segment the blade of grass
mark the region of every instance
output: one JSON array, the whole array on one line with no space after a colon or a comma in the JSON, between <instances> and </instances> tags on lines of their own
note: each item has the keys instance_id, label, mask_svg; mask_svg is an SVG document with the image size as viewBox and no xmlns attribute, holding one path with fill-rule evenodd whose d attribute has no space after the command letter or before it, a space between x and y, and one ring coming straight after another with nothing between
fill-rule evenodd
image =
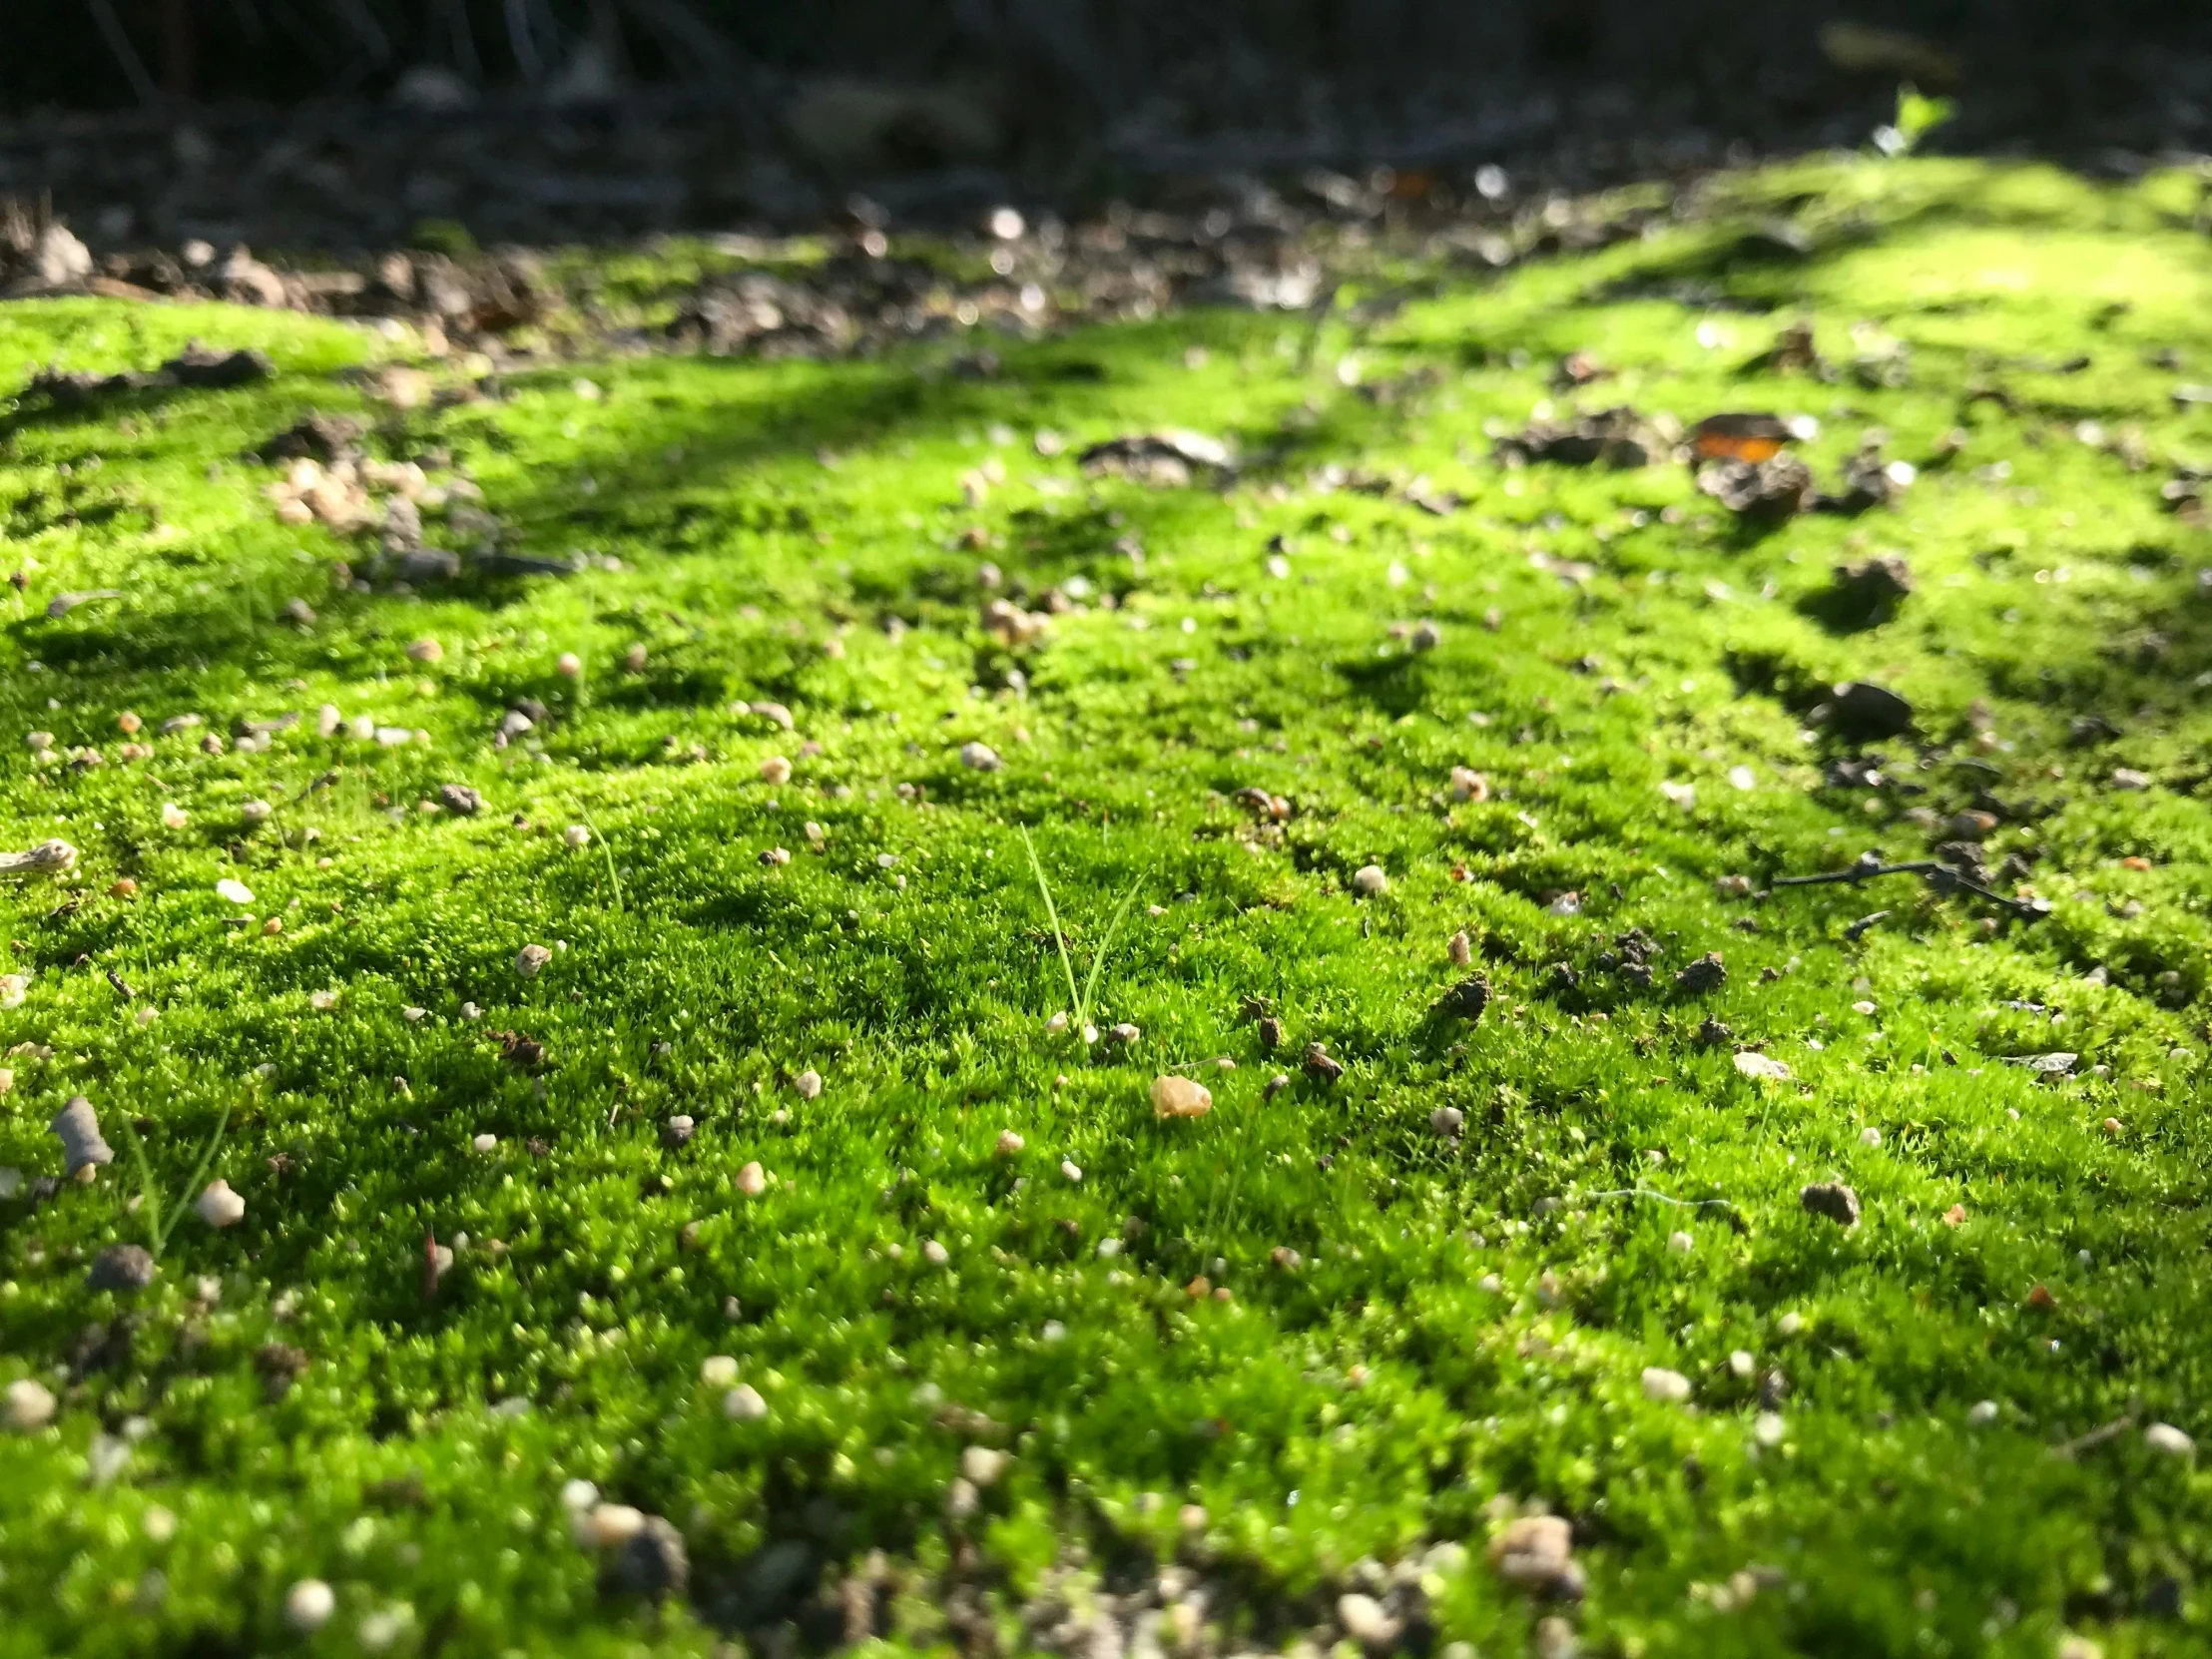
<instances>
[{"instance_id":1,"label":"blade of grass","mask_svg":"<svg viewBox=\"0 0 2212 1659\"><path fill-rule=\"evenodd\" d=\"M202 1180L219 1150L227 1130L232 1105L226 1102L219 1117L219 1121L194 1170L181 1192L177 1203L162 1226L153 1252L158 1260L167 1240L187 1209L191 1206L202 1184Z\"/></svg>"},{"instance_id":2,"label":"blade of grass","mask_svg":"<svg viewBox=\"0 0 2212 1659\"><path fill-rule=\"evenodd\" d=\"M1080 1018L1085 1024L1089 1022L1103 968L1115 939L1147 872L1141 870L1125 891L1099 947L1094 953L1083 996Z\"/></svg>"},{"instance_id":3,"label":"blade of grass","mask_svg":"<svg viewBox=\"0 0 2212 1659\"><path fill-rule=\"evenodd\" d=\"M582 822L593 837L602 847L613 889L615 910L620 914L625 907L619 874L612 855L611 846L597 829L596 824L587 817Z\"/></svg>"},{"instance_id":4,"label":"blade of grass","mask_svg":"<svg viewBox=\"0 0 2212 1659\"><path fill-rule=\"evenodd\" d=\"M1083 998L1078 991L1064 931L1059 920L1049 884L1026 826L1022 827L1019 831L1052 926L1070 997L1070 1012L1079 1028L1086 1022Z\"/></svg>"},{"instance_id":5,"label":"blade of grass","mask_svg":"<svg viewBox=\"0 0 2212 1659\"><path fill-rule=\"evenodd\" d=\"M122 1126L128 1138L142 1182L142 1207L147 1219L152 1253L158 1261L164 1240L159 1226L161 1202L161 1195L139 1136L129 1120L125 1120Z\"/></svg>"}]
</instances>

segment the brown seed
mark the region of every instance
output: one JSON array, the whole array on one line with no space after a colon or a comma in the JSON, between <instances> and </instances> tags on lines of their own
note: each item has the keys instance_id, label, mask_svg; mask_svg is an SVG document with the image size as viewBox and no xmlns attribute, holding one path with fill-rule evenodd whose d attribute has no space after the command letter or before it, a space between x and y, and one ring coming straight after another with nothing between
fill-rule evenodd
<instances>
[{"instance_id":1,"label":"brown seed","mask_svg":"<svg viewBox=\"0 0 2212 1659\"><path fill-rule=\"evenodd\" d=\"M1302 1058L1302 1067L1311 1080L1326 1085L1333 1084L1343 1076L1345 1067L1326 1053L1323 1045L1317 1042L1308 1047Z\"/></svg>"},{"instance_id":2,"label":"brown seed","mask_svg":"<svg viewBox=\"0 0 2212 1659\"><path fill-rule=\"evenodd\" d=\"M133 896L138 892L138 885L134 878L122 877L113 882L108 890L111 897L125 898Z\"/></svg>"}]
</instances>

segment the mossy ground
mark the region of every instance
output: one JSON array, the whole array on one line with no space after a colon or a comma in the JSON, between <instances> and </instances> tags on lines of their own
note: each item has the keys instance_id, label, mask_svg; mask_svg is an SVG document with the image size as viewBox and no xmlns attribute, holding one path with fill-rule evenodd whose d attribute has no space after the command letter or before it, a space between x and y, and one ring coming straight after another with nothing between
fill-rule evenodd
<instances>
[{"instance_id":1,"label":"mossy ground","mask_svg":"<svg viewBox=\"0 0 2212 1659\"><path fill-rule=\"evenodd\" d=\"M2161 509L2159 482L2212 447L2212 407L2169 395L2212 360L2212 280L2191 178L2101 188L2041 170L1824 162L1719 181L1678 228L1481 282L1408 267L1403 308L1325 328L1309 368L1302 321L1215 311L997 348L996 380L948 373L948 347L842 365L638 357L510 374L497 400L395 413L340 370L405 351L362 330L264 312L69 302L0 306L0 365L149 366L189 336L270 350L281 372L263 386L11 421L0 465L6 560L30 575L0 644L0 842L73 841L77 873L0 894L13 972L0 1164L58 1173L48 1119L81 1091L122 1149L132 1119L172 1192L230 1102L216 1167L249 1205L230 1232L186 1218L145 1293L87 1290L91 1255L146 1233L128 1152L94 1185L0 1202L0 1381L38 1377L63 1399L50 1428L0 1438L0 1653L697 1653L885 1552L892 1644L940 1645L955 1586L1021 1647L1020 1613L1056 1569L1184 1558L1215 1583L1216 1648L1274 1647L1324 1625L1358 1565L1464 1540L1425 1584L1436 1640L1519 1652L1538 1614L1483 1565L1481 1544L1515 1503L1571 1515L1590 1589L1574 1623L1600 1654L2046 1654L2071 1630L2124 1654L2194 1651L2212 1617L2212 1475L2144 1445L2143 1423L2211 1429L2202 1090L2212 816L2204 802L2205 532ZM359 545L277 522L247 449L308 408L369 411L379 454L449 450L526 551L614 556L580 574L408 595L333 590L327 568ZM1824 479L1872 425L1924 464L1956 425L1969 440L1887 509L1742 535L1675 464L1620 472L1495 465L1484 429L1544 399L1697 415L1732 406L1814 414ZM1907 879L1725 899L1715 882L1927 852L1909 813L1994 799L2050 916L2024 926ZM579 1476L683 1530L697 1599L653 1611L603 1593L559 1496ZM1225 432L1259 462L1225 490L1088 481L1031 443L1171 425ZM1857 676L1910 696L1924 737L1885 745L1889 788L1829 789L1806 713L1827 683ZM1142 1037L1092 1055L1045 1024L1068 997L1018 831L1031 828L1081 970L1123 892L1139 900L1102 976L1103 1013ZM1919 578L1896 619L1854 633L1821 620L1832 564L1889 550ZM1799 314L1832 358L1904 341L1905 385L1744 369ZM1038 643L1007 651L977 626L982 558L1026 597L1090 590ZM1496 994L1474 1029L1432 1016L1461 928ZM1449 515L1313 479L1329 462L1460 493ZM944 1512L964 1444L1013 1452L972 1517ZM1750 263L1741 226L1786 212L1813 235L1809 258ZM1157 1121L1145 1089L1164 1070L1210 1083L1210 1117ZM769 1402L765 1421L732 1421L700 1366L724 1354ZM315 731L322 703L428 736L395 750ZM1761 1084L1696 1035L1710 1015L1796 1074ZM1632 926L1664 944L1649 991L1596 962ZM331 1582L337 1616L307 1639L282 1622L289 1583ZM301 710L265 753L203 754L200 736ZM1865 1203L1852 1232L1800 1210L1800 1186L1838 1178ZM1617 372L1571 397L1545 379L1570 349ZM2075 1050L2082 1076L2044 1083L2001 1057ZM554 718L495 751L501 713L528 696ZM478 819L417 810L445 782L482 791ZM1727 984L1692 997L1673 972L1718 948ZM276 1341L310 1361L280 1393L256 1356ZM1277 1010L1291 1048L1264 1057L1245 998ZM1277 832L1232 798L1253 785L1294 805ZM468 1243L426 1301L423 1239ZM1648 1366L1691 1379L1691 1406L1645 1398ZM1325 1088L1294 1063L1318 1039L1347 1069ZM123 710L146 717L150 758L119 761ZM503 1030L545 1045L535 1074L502 1061ZM53 593L114 587L123 597L47 617ZM1452 802L1452 767L1486 773L1491 800ZM1425 617L1443 639L1421 654L1389 625ZM784 702L795 733L731 708Z\"/></svg>"}]
</instances>

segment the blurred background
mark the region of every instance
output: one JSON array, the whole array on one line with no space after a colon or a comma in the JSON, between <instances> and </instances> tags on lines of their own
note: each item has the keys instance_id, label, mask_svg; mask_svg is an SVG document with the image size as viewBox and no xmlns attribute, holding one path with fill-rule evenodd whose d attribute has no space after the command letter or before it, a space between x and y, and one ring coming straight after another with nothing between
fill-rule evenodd
<instances>
[{"instance_id":1,"label":"blurred background","mask_svg":"<svg viewBox=\"0 0 2212 1659\"><path fill-rule=\"evenodd\" d=\"M2153 0L1867 0L1762 5L1714 0L815 0L778 5L742 0L7 0L9 47L0 54L0 195L49 199L94 246L153 236L372 246L431 219L464 225L475 238L533 241L745 224L794 225L837 214L856 190L902 221L958 217L993 199L1096 200L1172 193L1183 178L1289 170L1510 166L1571 188L1753 152L1864 142L1896 109L1900 85L1956 96L1956 113L1933 142L1951 149L2034 152L2109 171L2212 147L2212 7Z\"/></svg>"}]
</instances>

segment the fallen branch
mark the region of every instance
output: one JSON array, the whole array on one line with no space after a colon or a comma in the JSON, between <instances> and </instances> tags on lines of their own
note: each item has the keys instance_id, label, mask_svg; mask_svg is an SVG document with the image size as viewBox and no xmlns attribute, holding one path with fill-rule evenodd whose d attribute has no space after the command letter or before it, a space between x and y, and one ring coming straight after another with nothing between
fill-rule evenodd
<instances>
[{"instance_id":1,"label":"fallen branch","mask_svg":"<svg viewBox=\"0 0 2212 1659\"><path fill-rule=\"evenodd\" d=\"M2016 899L2002 895L1966 877L1953 867L1935 860L1916 860L1887 864L1870 851L1845 870L1775 877L1770 885L1778 887L1841 882L1855 884L1871 879L1898 874L1920 875L1936 893L1963 891L2005 909L2025 920L2032 920L2048 913L2047 901L2040 899Z\"/></svg>"},{"instance_id":2,"label":"fallen branch","mask_svg":"<svg viewBox=\"0 0 2212 1659\"><path fill-rule=\"evenodd\" d=\"M77 848L61 839L50 839L25 851L0 853L0 876L24 876L65 873L74 866L78 856Z\"/></svg>"},{"instance_id":3,"label":"fallen branch","mask_svg":"<svg viewBox=\"0 0 2212 1659\"><path fill-rule=\"evenodd\" d=\"M2069 1458L2118 1436L2135 1423L2135 1413L2132 1409L2112 1420L2075 1438L2051 1447L2053 1455Z\"/></svg>"}]
</instances>

